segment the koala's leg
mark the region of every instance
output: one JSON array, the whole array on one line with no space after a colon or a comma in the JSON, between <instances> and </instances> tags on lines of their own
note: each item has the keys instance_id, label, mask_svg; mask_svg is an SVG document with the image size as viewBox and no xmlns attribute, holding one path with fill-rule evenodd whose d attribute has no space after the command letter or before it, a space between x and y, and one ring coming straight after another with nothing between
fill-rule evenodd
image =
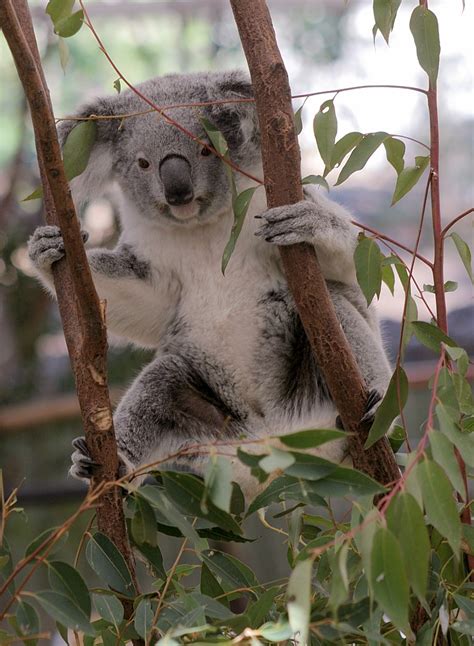
<instances>
[{"instance_id":1,"label":"koala's leg","mask_svg":"<svg viewBox=\"0 0 474 646\"><path fill-rule=\"evenodd\" d=\"M353 256L357 243L357 231L350 221L350 215L343 207L325 197L320 191L305 189L305 200L291 205L270 209L258 216L264 221L255 234L270 243L283 246L301 243L308 243L314 245L325 279L336 280L349 284L356 283L356 277Z\"/></svg>"},{"instance_id":2,"label":"koala's leg","mask_svg":"<svg viewBox=\"0 0 474 646\"><path fill-rule=\"evenodd\" d=\"M231 408L221 397L186 360L176 355L166 355L156 359L140 374L122 399L114 416L115 429L120 457L127 472L144 465L160 461L150 470L171 466L201 474L208 458L205 445L217 439L235 438L244 428L244 414ZM81 446L76 440L71 476L86 478L95 465L90 466L90 455L80 454ZM175 455L184 449L197 445L197 450L185 455ZM199 451L200 444L203 450Z\"/></svg>"}]
</instances>

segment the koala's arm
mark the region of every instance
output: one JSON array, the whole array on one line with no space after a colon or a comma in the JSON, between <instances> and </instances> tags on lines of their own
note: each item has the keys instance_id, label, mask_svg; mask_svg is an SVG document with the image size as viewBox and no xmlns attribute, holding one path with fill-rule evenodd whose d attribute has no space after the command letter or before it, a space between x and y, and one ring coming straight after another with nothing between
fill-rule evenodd
<instances>
[{"instance_id":1,"label":"koala's arm","mask_svg":"<svg viewBox=\"0 0 474 646\"><path fill-rule=\"evenodd\" d=\"M325 197L320 190L314 187L304 187L305 200L296 204L270 209L264 212L261 216L264 222L256 234L271 243L278 245L289 245L304 242L314 245L324 277L328 280L333 280L348 284L357 284L353 255L357 244L357 231L350 221L350 214L341 206Z\"/></svg>"},{"instance_id":2,"label":"koala's arm","mask_svg":"<svg viewBox=\"0 0 474 646\"><path fill-rule=\"evenodd\" d=\"M173 308L170 299L175 301L177 294L171 280L155 280L149 262L139 259L130 245L120 243L114 250L100 249L87 250L87 255L94 283L100 299L107 300L106 316L108 329L113 333L145 347L156 347ZM52 295L55 295L52 272L52 264L64 256L64 245L59 228L54 226L46 226L37 228L28 243L29 254L40 280ZM83 231L83 239L87 240L87 233Z\"/></svg>"}]
</instances>

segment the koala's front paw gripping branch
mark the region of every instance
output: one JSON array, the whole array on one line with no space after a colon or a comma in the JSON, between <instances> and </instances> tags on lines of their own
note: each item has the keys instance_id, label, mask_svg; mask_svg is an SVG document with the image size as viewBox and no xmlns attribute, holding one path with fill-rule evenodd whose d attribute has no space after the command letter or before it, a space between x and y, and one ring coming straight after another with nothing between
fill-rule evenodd
<instances>
[{"instance_id":1,"label":"koala's front paw gripping branch","mask_svg":"<svg viewBox=\"0 0 474 646\"><path fill-rule=\"evenodd\" d=\"M383 484L391 484L399 479L400 473L388 440L384 437L366 451L364 445L368 430L361 422L367 398L366 388L346 339L337 320L316 256L309 245L300 244L280 248L289 286L307 335L346 430L351 433L349 448L354 465ZM278 48L270 15L265 0L230 0L252 78L262 139L262 154L268 205L270 208L295 203L303 199L300 175L300 154L294 126L290 91L286 70Z\"/></svg>"},{"instance_id":2,"label":"koala's front paw gripping branch","mask_svg":"<svg viewBox=\"0 0 474 646\"><path fill-rule=\"evenodd\" d=\"M76 215L62 161L48 89L44 78L28 6L26 0L3 0L0 4L0 25L13 56L30 108L43 187L47 223L60 226L67 256L54 265L54 281L67 345L75 378L85 434L92 458L102 466L98 481L111 483L118 478L118 460L107 381L106 365L107 339L103 311L93 284ZM123 555L134 578L134 563L127 536L120 488L111 485L100 498L97 515L99 529L111 539Z\"/></svg>"}]
</instances>

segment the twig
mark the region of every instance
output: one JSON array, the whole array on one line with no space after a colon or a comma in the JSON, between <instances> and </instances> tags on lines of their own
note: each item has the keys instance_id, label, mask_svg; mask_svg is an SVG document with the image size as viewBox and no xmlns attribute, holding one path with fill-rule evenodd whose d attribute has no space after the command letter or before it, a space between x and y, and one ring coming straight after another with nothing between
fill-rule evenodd
<instances>
[{"instance_id":1,"label":"twig","mask_svg":"<svg viewBox=\"0 0 474 646\"><path fill-rule=\"evenodd\" d=\"M450 222L444 228L441 232L441 236L444 238L449 230L451 228L459 221L468 215L474 212L474 208L471 208L463 212L456 217Z\"/></svg>"}]
</instances>

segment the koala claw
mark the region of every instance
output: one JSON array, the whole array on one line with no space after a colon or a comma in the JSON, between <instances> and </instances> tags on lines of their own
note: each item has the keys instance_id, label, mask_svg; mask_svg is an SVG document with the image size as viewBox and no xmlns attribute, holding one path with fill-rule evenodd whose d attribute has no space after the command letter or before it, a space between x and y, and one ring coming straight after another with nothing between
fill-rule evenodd
<instances>
[{"instance_id":1,"label":"koala claw","mask_svg":"<svg viewBox=\"0 0 474 646\"><path fill-rule=\"evenodd\" d=\"M78 437L73 440L72 444L75 449L71 457L73 463L69 471L71 476L82 480L90 480L97 472L100 465L93 461L91 457L84 437Z\"/></svg>"},{"instance_id":2,"label":"koala claw","mask_svg":"<svg viewBox=\"0 0 474 646\"><path fill-rule=\"evenodd\" d=\"M316 205L307 201L301 201L296 204L270 209L261 214L259 219L263 219L263 223L254 235L261 237L270 243L280 245L290 245L305 242L314 242L315 230L315 218L317 218L318 213Z\"/></svg>"},{"instance_id":3,"label":"koala claw","mask_svg":"<svg viewBox=\"0 0 474 646\"><path fill-rule=\"evenodd\" d=\"M379 391L375 389L373 389L369 392L365 406L365 411L361 419L361 423L366 423L370 425L372 424L375 416L376 411L383 397ZM340 430L345 430L341 419L339 414L336 419L336 427Z\"/></svg>"},{"instance_id":4,"label":"koala claw","mask_svg":"<svg viewBox=\"0 0 474 646\"><path fill-rule=\"evenodd\" d=\"M50 271L52 264L58 261L65 255L63 238L59 227L52 225L38 227L28 241L28 250L30 258L37 270ZM83 242L87 241L89 234L85 231L81 231Z\"/></svg>"}]
</instances>

